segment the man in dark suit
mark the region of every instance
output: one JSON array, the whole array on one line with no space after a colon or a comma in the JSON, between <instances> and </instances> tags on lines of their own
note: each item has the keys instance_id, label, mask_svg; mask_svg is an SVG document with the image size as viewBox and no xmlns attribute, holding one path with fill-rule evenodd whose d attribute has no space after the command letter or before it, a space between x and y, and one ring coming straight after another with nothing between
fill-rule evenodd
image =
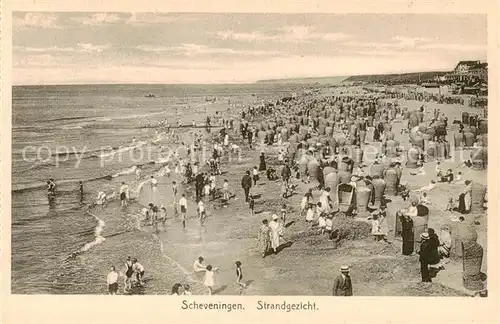
<instances>
[{"instance_id":1,"label":"man in dark suit","mask_svg":"<svg viewBox=\"0 0 500 324\"><path fill-rule=\"evenodd\" d=\"M242 188L244 189L245 195L245 201L248 202L249 200L249 195L250 189L252 186L252 179L250 175L250 171L246 171L246 174L242 177L241 184Z\"/></svg>"},{"instance_id":2,"label":"man in dark suit","mask_svg":"<svg viewBox=\"0 0 500 324\"><path fill-rule=\"evenodd\" d=\"M340 269L341 274L335 278L333 286L333 296L351 296L353 295L351 278L349 274L349 267L347 266L342 266Z\"/></svg>"}]
</instances>

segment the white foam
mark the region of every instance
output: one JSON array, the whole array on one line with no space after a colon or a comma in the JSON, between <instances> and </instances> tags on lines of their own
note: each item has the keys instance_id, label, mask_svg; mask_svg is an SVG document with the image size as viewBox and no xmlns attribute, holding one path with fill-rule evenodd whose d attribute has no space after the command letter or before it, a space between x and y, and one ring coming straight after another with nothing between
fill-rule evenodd
<instances>
[{"instance_id":1,"label":"white foam","mask_svg":"<svg viewBox=\"0 0 500 324\"><path fill-rule=\"evenodd\" d=\"M93 247L104 242L106 240L101 234L105 226L105 222L99 218L95 215L88 211L87 212L87 213L95 218L98 222L98 223L94 231L95 239L92 241L85 244L77 253L81 253L85 252L89 250Z\"/></svg>"}]
</instances>

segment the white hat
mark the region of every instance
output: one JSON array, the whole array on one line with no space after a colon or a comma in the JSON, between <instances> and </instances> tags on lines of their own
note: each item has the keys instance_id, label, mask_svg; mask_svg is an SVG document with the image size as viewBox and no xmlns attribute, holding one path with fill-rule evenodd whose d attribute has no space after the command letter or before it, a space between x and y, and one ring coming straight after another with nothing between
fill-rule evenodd
<instances>
[{"instance_id":1,"label":"white hat","mask_svg":"<svg viewBox=\"0 0 500 324\"><path fill-rule=\"evenodd\" d=\"M280 218L275 214L272 215L272 220L277 220Z\"/></svg>"},{"instance_id":2,"label":"white hat","mask_svg":"<svg viewBox=\"0 0 500 324\"><path fill-rule=\"evenodd\" d=\"M425 240L428 239L429 239L429 234L427 233L422 233L421 235L420 233L420 238Z\"/></svg>"},{"instance_id":3,"label":"white hat","mask_svg":"<svg viewBox=\"0 0 500 324\"><path fill-rule=\"evenodd\" d=\"M343 272L349 272L349 270L350 270L348 266L341 266L340 271Z\"/></svg>"}]
</instances>

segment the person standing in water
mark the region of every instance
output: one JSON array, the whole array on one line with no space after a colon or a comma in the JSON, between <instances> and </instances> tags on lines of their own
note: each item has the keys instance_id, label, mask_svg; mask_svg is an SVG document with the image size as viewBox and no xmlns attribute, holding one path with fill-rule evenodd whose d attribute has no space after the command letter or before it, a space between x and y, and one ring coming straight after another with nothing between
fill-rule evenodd
<instances>
[{"instance_id":1,"label":"person standing in water","mask_svg":"<svg viewBox=\"0 0 500 324\"><path fill-rule=\"evenodd\" d=\"M54 181L52 178L47 181L47 189L48 195L53 195L55 194L55 190L56 186Z\"/></svg>"},{"instance_id":2,"label":"person standing in water","mask_svg":"<svg viewBox=\"0 0 500 324\"><path fill-rule=\"evenodd\" d=\"M120 188L120 195L121 205L122 207L126 207L129 196L129 189L128 184L127 186L125 182L122 182L122 184Z\"/></svg>"},{"instance_id":3,"label":"person standing in water","mask_svg":"<svg viewBox=\"0 0 500 324\"><path fill-rule=\"evenodd\" d=\"M242 264L240 261L236 261L235 263L236 267L236 282L237 284L240 288L240 294L242 294L243 289L246 288L246 285L243 281L242 283L243 278L242 267L241 269Z\"/></svg>"},{"instance_id":4,"label":"person standing in water","mask_svg":"<svg viewBox=\"0 0 500 324\"><path fill-rule=\"evenodd\" d=\"M111 266L111 271L107 276L108 293L111 295L116 295L118 290L118 281L119 275L114 266Z\"/></svg>"},{"instance_id":5,"label":"person standing in water","mask_svg":"<svg viewBox=\"0 0 500 324\"><path fill-rule=\"evenodd\" d=\"M131 279L134 272L133 265L133 263L130 256L128 257L127 257L125 265L125 274L124 289L124 293L126 293L129 288L130 290L132 285L131 280L133 279Z\"/></svg>"},{"instance_id":6,"label":"person standing in water","mask_svg":"<svg viewBox=\"0 0 500 324\"><path fill-rule=\"evenodd\" d=\"M215 284L215 277L216 273L218 270L218 268L214 267L211 265L207 265L206 269L205 276L203 284L207 287L208 291L208 294L211 295L213 294L213 287Z\"/></svg>"},{"instance_id":7,"label":"person standing in water","mask_svg":"<svg viewBox=\"0 0 500 324\"><path fill-rule=\"evenodd\" d=\"M181 216L183 228L185 228L187 215L187 199L185 198L185 194L182 194L182 196L180 200L179 199L179 204L181 212Z\"/></svg>"},{"instance_id":8,"label":"person standing in water","mask_svg":"<svg viewBox=\"0 0 500 324\"><path fill-rule=\"evenodd\" d=\"M141 287L144 283L143 284L143 279L145 271L144 267L140 264L136 258L134 258L133 263L133 269L136 274L136 279L140 286L141 284Z\"/></svg>"},{"instance_id":9,"label":"person standing in water","mask_svg":"<svg viewBox=\"0 0 500 324\"><path fill-rule=\"evenodd\" d=\"M136 174L136 179L138 182L141 178L142 172L142 168L141 166L137 166L135 174Z\"/></svg>"},{"instance_id":10,"label":"person standing in water","mask_svg":"<svg viewBox=\"0 0 500 324\"><path fill-rule=\"evenodd\" d=\"M156 203L157 192L158 188L158 181L153 177L155 176L151 176L150 180L151 190L151 198L150 200Z\"/></svg>"}]
</instances>

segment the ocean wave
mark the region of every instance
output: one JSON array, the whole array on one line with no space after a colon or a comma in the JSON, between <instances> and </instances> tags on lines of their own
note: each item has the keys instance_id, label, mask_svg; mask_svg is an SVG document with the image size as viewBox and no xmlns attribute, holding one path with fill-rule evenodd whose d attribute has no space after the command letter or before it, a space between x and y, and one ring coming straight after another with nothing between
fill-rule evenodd
<instances>
[{"instance_id":1,"label":"ocean wave","mask_svg":"<svg viewBox=\"0 0 500 324\"><path fill-rule=\"evenodd\" d=\"M60 121L77 120L93 118L95 117L81 116L76 116L74 117L66 117L51 119L47 120L43 120L43 122L49 122Z\"/></svg>"},{"instance_id":2,"label":"ocean wave","mask_svg":"<svg viewBox=\"0 0 500 324\"><path fill-rule=\"evenodd\" d=\"M165 163L162 161L151 161L145 163L129 166L122 169L114 173L102 176L95 177L91 178L71 179L56 181L56 185L61 185L76 184L80 181L85 183L102 180L107 180L109 181L113 179L121 176L128 175L134 173L137 169L137 167L143 167L147 165L158 164ZM45 189L47 185L45 181L39 181L25 184L20 184L11 190L14 193L18 193L26 191L30 191L34 190ZM73 191L71 190L62 190L58 189L57 192Z\"/></svg>"},{"instance_id":3,"label":"ocean wave","mask_svg":"<svg viewBox=\"0 0 500 324\"><path fill-rule=\"evenodd\" d=\"M65 126L62 126L59 128L67 130L76 129L83 129L83 125L69 125Z\"/></svg>"},{"instance_id":4,"label":"ocean wave","mask_svg":"<svg viewBox=\"0 0 500 324\"><path fill-rule=\"evenodd\" d=\"M112 175L111 177L114 178L124 175L132 174L133 173L137 170L137 166L135 165L128 168L123 169L120 171Z\"/></svg>"},{"instance_id":5,"label":"ocean wave","mask_svg":"<svg viewBox=\"0 0 500 324\"><path fill-rule=\"evenodd\" d=\"M95 218L97 222L97 224L94 230L94 240L90 242L85 243L85 245L78 250L71 253L68 257L69 260L69 258L73 258L89 250L95 246L103 243L106 239L103 235L102 237L102 232L106 224L105 222L94 214L89 211L91 210L87 210L87 213Z\"/></svg>"}]
</instances>

